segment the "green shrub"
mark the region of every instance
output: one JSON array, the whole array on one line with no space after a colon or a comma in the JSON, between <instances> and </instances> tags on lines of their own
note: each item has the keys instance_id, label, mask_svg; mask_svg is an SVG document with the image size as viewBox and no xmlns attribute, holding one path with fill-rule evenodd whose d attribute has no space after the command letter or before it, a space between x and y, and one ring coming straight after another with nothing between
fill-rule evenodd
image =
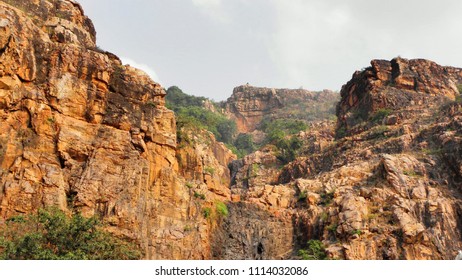
<instances>
[{"instance_id":1,"label":"green shrub","mask_svg":"<svg viewBox=\"0 0 462 280\"><path fill-rule=\"evenodd\" d=\"M325 249L325 248L322 242L318 240L309 240L307 244L307 248L299 250L299 256L304 260L323 260L327 259L327 255Z\"/></svg>"},{"instance_id":2,"label":"green shrub","mask_svg":"<svg viewBox=\"0 0 462 280\"><path fill-rule=\"evenodd\" d=\"M204 169L204 172L213 176L215 173L215 168L208 166L207 165Z\"/></svg>"},{"instance_id":3,"label":"green shrub","mask_svg":"<svg viewBox=\"0 0 462 280\"><path fill-rule=\"evenodd\" d=\"M462 94L462 84L458 84L457 87L459 94Z\"/></svg>"},{"instance_id":4,"label":"green shrub","mask_svg":"<svg viewBox=\"0 0 462 280\"><path fill-rule=\"evenodd\" d=\"M227 217L229 213L228 214L228 209L226 204L220 201L216 203L216 210L219 215L223 217Z\"/></svg>"},{"instance_id":5,"label":"green shrub","mask_svg":"<svg viewBox=\"0 0 462 280\"><path fill-rule=\"evenodd\" d=\"M462 103L462 93L458 95L457 95L455 99L455 102L458 103Z\"/></svg>"},{"instance_id":6,"label":"green shrub","mask_svg":"<svg viewBox=\"0 0 462 280\"><path fill-rule=\"evenodd\" d=\"M298 151L302 146L302 142L298 137L294 136L293 135L290 139L285 138L281 139L276 142L275 145L278 149L277 157L282 163L286 164L294 160L295 160Z\"/></svg>"},{"instance_id":7,"label":"green shrub","mask_svg":"<svg viewBox=\"0 0 462 280\"><path fill-rule=\"evenodd\" d=\"M298 200L301 201L302 201L306 200L307 196L307 191L304 191L300 192L300 193L298 197Z\"/></svg>"},{"instance_id":8,"label":"green shrub","mask_svg":"<svg viewBox=\"0 0 462 280\"><path fill-rule=\"evenodd\" d=\"M206 198L204 194L199 193L195 191L194 193L194 197L197 198L201 198L199 199L205 200Z\"/></svg>"},{"instance_id":9,"label":"green shrub","mask_svg":"<svg viewBox=\"0 0 462 280\"><path fill-rule=\"evenodd\" d=\"M413 170L403 170L403 174L411 177L421 177L423 176L419 174Z\"/></svg>"},{"instance_id":10,"label":"green shrub","mask_svg":"<svg viewBox=\"0 0 462 280\"><path fill-rule=\"evenodd\" d=\"M341 127L338 129L337 129L336 133L336 137L337 139L345 137L347 134L346 128L343 126Z\"/></svg>"},{"instance_id":11,"label":"green shrub","mask_svg":"<svg viewBox=\"0 0 462 280\"><path fill-rule=\"evenodd\" d=\"M40 209L37 213L24 216L19 216L11 218L6 222L0 234L0 259L30 260L88 260L92 259L96 260L111 259L137 259L141 258L142 254L140 250L136 245L123 240L114 236L109 233L102 230L100 221L96 218L86 218L78 213L69 217L62 211L55 209Z\"/></svg>"},{"instance_id":12,"label":"green shrub","mask_svg":"<svg viewBox=\"0 0 462 280\"><path fill-rule=\"evenodd\" d=\"M328 219L329 218L329 214L326 212L322 212L320 216L320 220L323 222L326 222Z\"/></svg>"},{"instance_id":13,"label":"green shrub","mask_svg":"<svg viewBox=\"0 0 462 280\"><path fill-rule=\"evenodd\" d=\"M387 133L389 130L389 128L385 125L379 125L370 130L370 137L372 138L381 139L389 137L387 134Z\"/></svg>"},{"instance_id":14,"label":"green shrub","mask_svg":"<svg viewBox=\"0 0 462 280\"><path fill-rule=\"evenodd\" d=\"M153 108L157 107L158 103L157 105L154 101L149 100L151 101L149 101L145 104L151 107L155 107Z\"/></svg>"},{"instance_id":15,"label":"green shrub","mask_svg":"<svg viewBox=\"0 0 462 280\"><path fill-rule=\"evenodd\" d=\"M330 232L334 233L335 234L337 230L338 226L338 224L334 223L330 225L325 228Z\"/></svg>"},{"instance_id":16,"label":"green shrub","mask_svg":"<svg viewBox=\"0 0 462 280\"><path fill-rule=\"evenodd\" d=\"M212 212L211 208L207 207L203 209L203 215L205 219L206 217L206 219L210 217Z\"/></svg>"},{"instance_id":17,"label":"green shrub","mask_svg":"<svg viewBox=\"0 0 462 280\"><path fill-rule=\"evenodd\" d=\"M321 197L320 204L326 206L330 205L332 203L334 196L335 191L330 191L332 192L327 192L321 193Z\"/></svg>"},{"instance_id":18,"label":"green shrub","mask_svg":"<svg viewBox=\"0 0 462 280\"><path fill-rule=\"evenodd\" d=\"M236 123L220 113L211 111L203 107L204 102L208 99L204 97L199 97L188 95L176 86L172 86L167 90L166 101L166 106L175 112L177 121L177 128L180 129L183 127L189 127L206 129L214 134L217 140L229 144L233 144L234 137L236 133L237 129Z\"/></svg>"},{"instance_id":19,"label":"green shrub","mask_svg":"<svg viewBox=\"0 0 462 280\"><path fill-rule=\"evenodd\" d=\"M260 129L266 133L269 134L280 131L284 133L285 134L296 134L307 129L308 125L304 121L300 120L288 119L281 119L271 120L270 118L266 118L261 122L260 127Z\"/></svg>"},{"instance_id":20,"label":"green shrub","mask_svg":"<svg viewBox=\"0 0 462 280\"><path fill-rule=\"evenodd\" d=\"M256 147L254 143L252 135L248 134L244 134L240 133L237 137L234 142L235 149L236 148L239 152L240 153L245 154L249 154L256 150Z\"/></svg>"},{"instance_id":21,"label":"green shrub","mask_svg":"<svg viewBox=\"0 0 462 280\"><path fill-rule=\"evenodd\" d=\"M391 109L383 108L375 112L373 116L371 117L371 121L374 123L381 123L384 118L388 116L393 112Z\"/></svg>"}]
</instances>

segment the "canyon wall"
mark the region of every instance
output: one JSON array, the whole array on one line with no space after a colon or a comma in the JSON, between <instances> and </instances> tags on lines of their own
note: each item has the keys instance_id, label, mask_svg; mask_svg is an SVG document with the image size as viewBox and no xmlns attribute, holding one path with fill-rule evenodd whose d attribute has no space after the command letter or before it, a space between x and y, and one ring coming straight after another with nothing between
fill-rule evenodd
<instances>
[{"instance_id":1,"label":"canyon wall","mask_svg":"<svg viewBox=\"0 0 462 280\"><path fill-rule=\"evenodd\" d=\"M0 3L0 132L0 216L4 219L23 213L29 213L43 207L57 207L67 212L78 211L87 216L99 215L106 224L106 230L139 244L148 259L202 259L211 257L210 240L214 224L203 216L203 209L228 198L229 179L227 165L234 155L209 135L207 141L212 145L204 147L197 142L188 147L188 161L200 162L217 171L215 175L208 174L198 165L194 164L194 171L180 170L182 153L186 148L177 147L175 115L164 106L165 90L143 72L129 66L124 66L117 57L96 47L94 26L84 14L79 4L73 1L9 1ZM200 176L188 176L190 172L204 174Z\"/></svg>"}]
</instances>

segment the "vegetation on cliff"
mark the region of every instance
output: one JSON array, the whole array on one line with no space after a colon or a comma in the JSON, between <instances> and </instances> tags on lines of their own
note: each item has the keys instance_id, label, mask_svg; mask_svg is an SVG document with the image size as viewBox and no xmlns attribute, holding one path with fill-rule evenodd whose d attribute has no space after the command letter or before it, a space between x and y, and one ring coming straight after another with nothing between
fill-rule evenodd
<instances>
[{"instance_id":1,"label":"vegetation on cliff","mask_svg":"<svg viewBox=\"0 0 462 280\"><path fill-rule=\"evenodd\" d=\"M167 90L166 103L167 107L175 112L176 117L179 141L184 140L183 133L180 131L184 128L193 129L201 128L209 131L213 133L218 141L224 142L238 157L242 157L253 152L262 147L269 144L274 145L277 149L278 157L284 164L294 160L298 149L301 147L302 143L295 135L301 131L307 130L308 126L306 120L294 118L275 118L271 116L265 117L259 125L258 129L264 133L264 139L257 144L250 133L241 133L237 135L237 131L236 122L219 112L219 105L211 101L204 97L198 97L186 94L181 89L176 86L172 86ZM210 104L212 108L206 108L206 104Z\"/></svg>"},{"instance_id":2,"label":"vegetation on cliff","mask_svg":"<svg viewBox=\"0 0 462 280\"><path fill-rule=\"evenodd\" d=\"M308 125L304 121L300 120L286 119L281 119L271 120L267 118L262 121L260 128L266 135L263 144L272 144L276 146L277 150L277 156L280 161L285 164L293 161L296 157L298 151L302 146L302 141L298 138L296 134L307 129Z\"/></svg>"},{"instance_id":3,"label":"vegetation on cliff","mask_svg":"<svg viewBox=\"0 0 462 280\"><path fill-rule=\"evenodd\" d=\"M15 260L117 260L140 259L142 254L137 246L114 236L107 232L102 230L100 221L96 218L85 218L80 213L75 214L70 217L60 210L54 209L41 209L35 214L16 216L7 220L0 232L0 259Z\"/></svg>"},{"instance_id":4,"label":"vegetation on cliff","mask_svg":"<svg viewBox=\"0 0 462 280\"><path fill-rule=\"evenodd\" d=\"M166 103L167 107L175 112L178 130L185 127L206 129L214 134L217 140L228 144L232 144L236 133L236 123L233 121L226 118L223 114L206 109L204 105L207 99L203 97L197 97L184 93L181 89L176 86L172 86L167 90Z\"/></svg>"},{"instance_id":5,"label":"vegetation on cliff","mask_svg":"<svg viewBox=\"0 0 462 280\"><path fill-rule=\"evenodd\" d=\"M317 240L309 240L307 243L307 248L299 250L299 256L304 260L323 260L327 259L327 255L325 249L325 247L321 241Z\"/></svg>"}]
</instances>

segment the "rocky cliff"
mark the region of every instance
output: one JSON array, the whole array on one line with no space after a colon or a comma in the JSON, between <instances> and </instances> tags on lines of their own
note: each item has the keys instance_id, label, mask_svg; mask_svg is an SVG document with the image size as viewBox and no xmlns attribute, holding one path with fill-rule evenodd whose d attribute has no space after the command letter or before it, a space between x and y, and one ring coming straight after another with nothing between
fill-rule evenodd
<instances>
[{"instance_id":1,"label":"rocky cliff","mask_svg":"<svg viewBox=\"0 0 462 280\"><path fill-rule=\"evenodd\" d=\"M342 100L337 106L337 113L339 120L339 127L347 131L354 129L354 126L363 122L368 121L372 114L381 109L396 109L404 107L434 103L444 98L454 99L459 93L457 86L462 83L462 69L440 66L434 62L422 59L417 59L409 60L401 58L396 58L390 61L382 60L375 60L371 61L371 66L362 71L355 72L351 80L343 86L341 92Z\"/></svg>"},{"instance_id":2,"label":"rocky cliff","mask_svg":"<svg viewBox=\"0 0 462 280\"><path fill-rule=\"evenodd\" d=\"M453 259L462 245L462 203L461 166L462 105L457 88L460 77L460 69L439 66L431 61L395 59L391 62L373 61L373 67L357 73L342 89L342 99L338 106L338 124L326 122L312 125L310 131L302 136L305 142L302 152L295 161L278 170L277 161L271 149L262 150L246 157L234 166L231 194L233 201L265 211L272 217L276 217L285 232L285 240L292 245L276 243L281 238L276 232L260 238L252 237L254 249L260 243L265 252L276 252L272 257L278 257L288 249L291 256L310 239L321 240L325 246L329 257L336 259ZM351 119L349 113L356 110L368 112L363 120L348 126L349 137L338 133ZM409 88L409 77L413 77L414 85ZM259 227L259 222L254 222L253 227ZM240 238L233 234L229 239Z\"/></svg>"},{"instance_id":3,"label":"rocky cliff","mask_svg":"<svg viewBox=\"0 0 462 280\"><path fill-rule=\"evenodd\" d=\"M210 145L204 147L199 140L186 147L177 147L175 118L173 113L164 107L165 90L139 70L123 65L117 57L96 47L94 26L84 14L79 4L73 1L10 1L0 2L0 217L4 219L22 213L32 212L39 208L54 206L69 212L80 211L86 216L98 215L105 221L107 230L138 243L145 253L145 258L158 259L194 259L211 258L211 237L215 223L203 216L203 208L212 208L216 203L229 198L227 164L234 157L223 145L216 143L213 136L204 136Z\"/></svg>"},{"instance_id":4,"label":"rocky cliff","mask_svg":"<svg viewBox=\"0 0 462 280\"><path fill-rule=\"evenodd\" d=\"M337 111L337 122L330 120L311 122L309 129L297 135L303 143L297 158L283 167L273 146L269 145L239 160L211 134L200 129L177 129L174 114L164 106L165 90L141 71L122 64L117 57L96 47L94 27L77 2L47 0L29 1L8 0L0 3L0 221L19 214L33 212L42 207L55 206L67 212L80 211L86 216L98 216L105 222L105 230L135 242L143 249L145 259L277 259L298 258L298 250L306 247L308 240L321 240L330 259L453 259L462 245L462 106L459 92L462 70L440 66L430 61L397 59L390 61L373 61L372 66L356 73L343 88ZM333 103L330 92L312 93L301 90L277 90L243 86L235 89L233 96L225 103L225 111L236 119L242 133L254 130L265 116L290 118L305 108L306 118L324 103L323 116Z\"/></svg>"},{"instance_id":5,"label":"rocky cliff","mask_svg":"<svg viewBox=\"0 0 462 280\"><path fill-rule=\"evenodd\" d=\"M338 94L330 91L314 92L301 89L280 89L255 87L248 85L245 85L234 88L233 93L227 100L224 105L225 112L230 118L235 120L237 124L238 132L243 133L250 133L256 130L261 122L265 117L282 118L297 118L311 120L318 120L323 118L327 118L329 114L333 114L335 104L338 100Z\"/></svg>"}]
</instances>

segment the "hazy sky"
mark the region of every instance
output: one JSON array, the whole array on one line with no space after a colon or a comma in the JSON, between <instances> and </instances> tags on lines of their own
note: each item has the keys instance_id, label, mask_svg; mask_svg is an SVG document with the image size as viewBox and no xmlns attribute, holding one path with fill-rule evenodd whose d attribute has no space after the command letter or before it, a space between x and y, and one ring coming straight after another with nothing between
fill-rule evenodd
<instances>
[{"instance_id":1,"label":"hazy sky","mask_svg":"<svg viewBox=\"0 0 462 280\"><path fill-rule=\"evenodd\" d=\"M76 0L81 3L86 13L94 22L97 32L97 45L118 55L124 62L144 70L165 87L176 85L188 93L223 100L230 96L234 87L248 82L256 86L295 88L302 87L313 90L327 89L338 90L350 79L353 72L369 65L370 60L377 58L390 59L397 56L408 58L426 58L443 65L462 66L462 0L425 1L421 0L347 0L129 0Z\"/></svg>"}]
</instances>

